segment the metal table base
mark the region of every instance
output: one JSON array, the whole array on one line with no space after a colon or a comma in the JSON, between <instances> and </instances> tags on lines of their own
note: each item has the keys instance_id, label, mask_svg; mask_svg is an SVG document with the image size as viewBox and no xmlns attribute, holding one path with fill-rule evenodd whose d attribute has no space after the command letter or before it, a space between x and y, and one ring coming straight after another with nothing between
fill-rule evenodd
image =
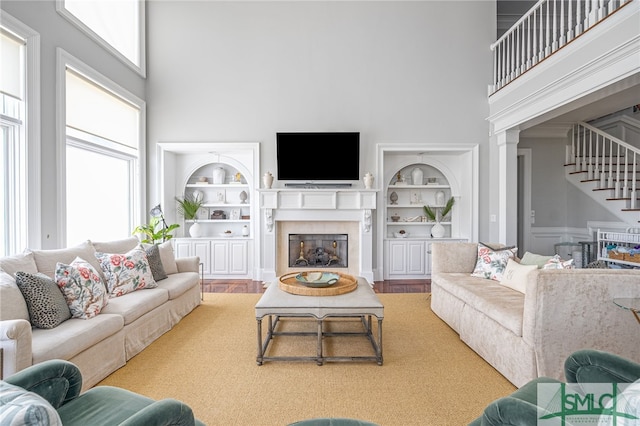
<instances>
[{"instance_id":1,"label":"metal table base","mask_svg":"<svg viewBox=\"0 0 640 426\"><path fill-rule=\"evenodd\" d=\"M327 362L344 362L375 361L379 365L383 365L382 346L382 324L383 318L377 318L378 323L377 330L377 341L374 336L372 326L372 315L329 315L322 318L316 318L312 315L267 315L268 325L266 337L263 342L262 318L257 318L257 347L258 353L256 361L257 365L261 365L266 361L314 361L320 366ZM269 345L275 336L317 336L317 347L315 356L265 356ZM325 337L336 337L338 336L363 336L368 338L375 353L373 356L324 356L323 341ZM315 319L318 328L313 332L306 332L302 331L294 332L278 331L276 330L281 318L295 318L303 317ZM323 327L325 321L332 318L353 318L360 319L364 330L360 332L324 332Z\"/></svg>"}]
</instances>

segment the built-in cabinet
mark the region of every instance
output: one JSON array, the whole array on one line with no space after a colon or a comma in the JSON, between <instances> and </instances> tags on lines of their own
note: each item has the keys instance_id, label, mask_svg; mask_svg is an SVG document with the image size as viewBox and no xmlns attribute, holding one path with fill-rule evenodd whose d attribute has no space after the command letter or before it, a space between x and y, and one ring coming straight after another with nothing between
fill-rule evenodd
<instances>
[{"instance_id":1,"label":"built-in cabinet","mask_svg":"<svg viewBox=\"0 0 640 426\"><path fill-rule=\"evenodd\" d=\"M473 195L470 190L461 186L460 182L467 181L471 187L476 151L475 147L462 147L458 150L439 152L423 147L388 146L379 149L382 190L381 203L379 210L379 243L384 249L379 261L383 269L383 279L420 279L429 278L431 273L431 244L435 241L450 242L471 240L475 238L473 229L472 202ZM442 211L450 197L454 199L454 205L450 212L443 218ZM436 213L436 220L431 220L425 212L424 205Z\"/></svg>"},{"instance_id":2,"label":"built-in cabinet","mask_svg":"<svg viewBox=\"0 0 640 426\"><path fill-rule=\"evenodd\" d=\"M256 241L259 237L254 230L258 227L254 223L257 210L253 195L257 186L259 159L258 143L161 143L164 186L163 201L168 221L176 222L181 225L175 237L171 240L177 257L199 256L205 278L254 278L255 274L253 262ZM176 197L181 198L186 196L195 196L204 202L195 220L185 220L178 214Z\"/></svg>"},{"instance_id":3,"label":"built-in cabinet","mask_svg":"<svg viewBox=\"0 0 640 426\"><path fill-rule=\"evenodd\" d=\"M206 278L223 278L230 275L238 277L248 277L250 269L250 259L248 255L251 241L234 239L224 240L201 238L178 238L174 240L174 249L177 257L183 257L198 256L203 267L203 273Z\"/></svg>"}]
</instances>

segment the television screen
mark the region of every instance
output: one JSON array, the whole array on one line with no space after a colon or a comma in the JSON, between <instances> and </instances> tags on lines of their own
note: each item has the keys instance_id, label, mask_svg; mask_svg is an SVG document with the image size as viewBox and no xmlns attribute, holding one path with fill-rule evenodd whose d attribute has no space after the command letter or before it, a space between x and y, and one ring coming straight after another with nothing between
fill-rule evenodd
<instances>
[{"instance_id":1,"label":"television screen","mask_svg":"<svg viewBox=\"0 0 640 426\"><path fill-rule=\"evenodd\" d=\"M277 133L276 137L277 153L277 180L290 180L310 182L315 181L333 181L360 180L359 165L360 161L359 138L359 132L336 132L332 133L322 132L299 132L297 133Z\"/></svg>"}]
</instances>

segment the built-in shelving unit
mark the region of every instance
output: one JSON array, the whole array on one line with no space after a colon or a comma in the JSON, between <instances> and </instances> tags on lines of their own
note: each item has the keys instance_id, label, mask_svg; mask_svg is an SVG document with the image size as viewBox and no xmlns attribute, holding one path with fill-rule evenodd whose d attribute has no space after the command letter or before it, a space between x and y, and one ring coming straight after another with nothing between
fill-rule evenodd
<instances>
[{"instance_id":1,"label":"built-in shelving unit","mask_svg":"<svg viewBox=\"0 0 640 426\"><path fill-rule=\"evenodd\" d=\"M178 234L171 240L177 257L198 256L202 264L205 278L223 278L231 276L237 278L254 278L253 264L256 236L254 223L257 210L253 195L257 186L259 160L257 143L161 143L165 186L164 203L169 219L174 219L181 224ZM195 220L185 220L168 206L175 207L175 197L195 196L204 200Z\"/></svg>"},{"instance_id":2,"label":"built-in shelving unit","mask_svg":"<svg viewBox=\"0 0 640 426\"><path fill-rule=\"evenodd\" d=\"M476 238L474 227L472 182L477 179L474 173L477 160L477 148L473 146L463 146L447 149L423 145L378 145L380 181L382 185L381 203L379 207L379 246L383 247L382 255L378 259L383 271L382 279L420 279L429 278L431 274L431 245L434 241L451 242L472 240ZM454 199L453 209L443 218L440 214L450 198ZM425 204L437 213L437 221L431 220L424 211ZM466 182L468 186L462 186L459 182Z\"/></svg>"}]
</instances>

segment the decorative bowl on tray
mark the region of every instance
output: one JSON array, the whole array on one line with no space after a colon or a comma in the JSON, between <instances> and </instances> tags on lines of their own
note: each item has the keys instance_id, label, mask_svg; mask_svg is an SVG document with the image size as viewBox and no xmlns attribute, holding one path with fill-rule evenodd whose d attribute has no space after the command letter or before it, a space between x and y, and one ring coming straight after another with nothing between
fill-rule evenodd
<instances>
[{"instance_id":1,"label":"decorative bowl on tray","mask_svg":"<svg viewBox=\"0 0 640 426\"><path fill-rule=\"evenodd\" d=\"M303 272L296 275L296 281L306 286L311 287L328 287L338 282L340 277L337 273L326 272L306 271L308 272Z\"/></svg>"}]
</instances>

